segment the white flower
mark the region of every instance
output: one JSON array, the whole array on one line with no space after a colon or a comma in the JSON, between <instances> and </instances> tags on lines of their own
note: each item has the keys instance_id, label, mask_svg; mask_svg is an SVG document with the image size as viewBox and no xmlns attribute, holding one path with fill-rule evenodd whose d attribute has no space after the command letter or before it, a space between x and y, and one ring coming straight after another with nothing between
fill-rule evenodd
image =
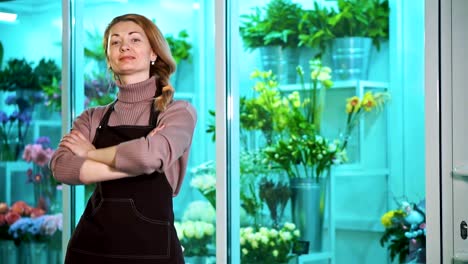
<instances>
[{"instance_id":1,"label":"white flower","mask_svg":"<svg viewBox=\"0 0 468 264\"><path fill-rule=\"evenodd\" d=\"M274 257L278 257L279 253L279 251L275 249L276 250L273 250L272 254Z\"/></svg>"},{"instance_id":2,"label":"white flower","mask_svg":"<svg viewBox=\"0 0 468 264\"><path fill-rule=\"evenodd\" d=\"M183 230L185 237L189 238L189 239L195 236L195 233L196 231L194 226L193 223L194 222L188 221L184 223L183 224Z\"/></svg>"},{"instance_id":3,"label":"white flower","mask_svg":"<svg viewBox=\"0 0 468 264\"><path fill-rule=\"evenodd\" d=\"M290 240L292 240L292 236L290 232L288 231L281 231L280 234L281 239L286 242Z\"/></svg>"},{"instance_id":4,"label":"white flower","mask_svg":"<svg viewBox=\"0 0 468 264\"><path fill-rule=\"evenodd\" d=\"M292 231L296 229L296 227L294 223L286 222L284 225L285 228L291 231Z\"/></svg>"}]
</instances>

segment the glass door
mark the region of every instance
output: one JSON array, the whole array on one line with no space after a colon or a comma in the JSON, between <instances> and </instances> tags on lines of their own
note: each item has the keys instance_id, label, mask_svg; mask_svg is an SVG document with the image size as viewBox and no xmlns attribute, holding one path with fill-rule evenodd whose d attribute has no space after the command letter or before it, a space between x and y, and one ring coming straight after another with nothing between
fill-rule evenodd
<instances>
[{"instance_id":1,"label":"glass door","mask_svg":"<svg viewBox=\"0 0 468 264\"><path fill-rule=\"evenodd\" d=\"M220 164L220 175L226 175L228 223L232 225L226 239L232 263L367 263L399 261L422 261L425 257L425 229L424 52L424 1L317 1L260 0L235 2L225 1L226 23L218 32L226 31L226 77L223 84L227 92L218 98L219 111L225 111L225 120L218 120L217 127L225 127L225 133L216 134L226 137L225 149L219 146L220 155L226 153L226 170ZM414 223L410 216L418 215Z\"/></svg>"},{"instance_id":2,"label":"glass door","mask_svg":"<svg viewBox=\"0 0 468 264\"><path fill-rule=\"evenodd\" d=\"M61 137L60 95L62 62L62 10L61 1L1 1L0 6L0 182L0 262L8 264L19 263L62 263L62 199L63 185L53 178L48 163Z\"/></svg>"},{"instance_id":3,"label":"glass door","mask_svg":"<svg viewBox=\"0 0 468 264\"><path fill-rule=\"evenodd\" d=\"M85 108L108 104L114 100L118 91L114 83L113 77L106 64L102 43L105 28L115 16L131 13L141 14L152 20L163 33L171 49L172 55L177 63L177 68L170 81L175 90L175 100L184 100L193 105L197 112L198 120L190 152L187 170L180 193L173 199L174 204L175 224L179 238L184 249L184 255L188 263L197 259L211 263L215 262L215 226L216 222L215 199L215 174L214 135L208 131L214 132L214 117L210 114L214 107L214 37L213 33L214 5L212 1L196 1L188 0L175 2L161 1L88 1L70 2L64 12L70 13L69 28L72 37L70 41L70 68L67 72L72 89L69 95L71 116L70 121L73 121ZM82 214L86 204L94 189L94 185L78 185L70 188L70 204L73 208L69 213L72 230ZM63 240L68 243L69 236Z\"/></svg>"}]
</instances>

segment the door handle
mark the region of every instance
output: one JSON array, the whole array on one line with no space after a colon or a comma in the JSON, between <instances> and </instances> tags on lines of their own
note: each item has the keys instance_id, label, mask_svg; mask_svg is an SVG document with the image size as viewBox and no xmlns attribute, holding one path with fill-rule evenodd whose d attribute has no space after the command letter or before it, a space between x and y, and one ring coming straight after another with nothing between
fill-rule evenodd
<instances>
[{"instance_id":1,"label":"door handle","mask_svg":"<svg viewBox=\"0 0 468 264\"><path fill-rule=\"evenodd\" d=\"M453 176L464 177L468 177L468 165L461 165L463 166L456 167L453 169L452 174Z\"/></svg>"},{"instance_id":2,"label":"door handle","mask_svg":"<svg viewBox=\"0 0 468 264\"><path fill-rule=\"evenodd\" d=\"M468 254L466 253L456 253L453 258L454 263L468 263Z\"/></svg>"}]
</instances>

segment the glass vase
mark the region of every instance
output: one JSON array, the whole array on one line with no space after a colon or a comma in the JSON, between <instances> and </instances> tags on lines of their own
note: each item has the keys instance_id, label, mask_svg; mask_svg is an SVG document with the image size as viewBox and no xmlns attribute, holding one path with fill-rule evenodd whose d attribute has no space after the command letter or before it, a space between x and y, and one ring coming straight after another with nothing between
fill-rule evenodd
<instances>
[{"instance_id":1,"label":"glass vase","mask_svg":"<svg viewBox=\"0 0 468 264\"><path fill-rule=\"evenodd\" d=\"M9 141L11 140L5 139L7 140L3 140L0 144L0 161L14 161L16 160L15 153L15 147L14 149L15 144L11 144L13 143Z\"/></svg>"},{"instance_id":2,"label":"glass vase","mask_svg":"<svg viewBox=\"0 0 468 264\"><path fill-rule=\"evenodd\" d=\"M33 172L34 191L35 205L45 210L47 214L51 214L58 213L62 211L61 198L62 194L61 189L61 185L57 185L57 183L53 177L49 169L46 165L42 167L35 164L33 166Z\"/></svg>"}]
</instances>

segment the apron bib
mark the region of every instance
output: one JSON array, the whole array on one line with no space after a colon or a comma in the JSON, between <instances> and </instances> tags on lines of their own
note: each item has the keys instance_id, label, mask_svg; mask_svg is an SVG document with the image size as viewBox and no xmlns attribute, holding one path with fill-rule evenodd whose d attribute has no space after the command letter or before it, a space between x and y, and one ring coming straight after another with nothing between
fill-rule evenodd
<instances>
[{"instance_id":1,"label":"apron bib","mask_svg":"<svg viewBox=\"0 0 468 264\"><path fill-rule=\"evenodd\" d=\"M174 225L172 197L173 192L164 173L155 172L148 175L147 174L115 180L96 183L96 187L76 228L69 243L65 260L66 264L110 263L115 264L156 264L185 263ZM102 119L96 133L93 144L97 148L103 148L116 145L123 142L146 136L156 127L158 113L151 111L149 126L108 126L109 117L114 108L115 101L109 108Z\"/></svg>"}]
</instances>

